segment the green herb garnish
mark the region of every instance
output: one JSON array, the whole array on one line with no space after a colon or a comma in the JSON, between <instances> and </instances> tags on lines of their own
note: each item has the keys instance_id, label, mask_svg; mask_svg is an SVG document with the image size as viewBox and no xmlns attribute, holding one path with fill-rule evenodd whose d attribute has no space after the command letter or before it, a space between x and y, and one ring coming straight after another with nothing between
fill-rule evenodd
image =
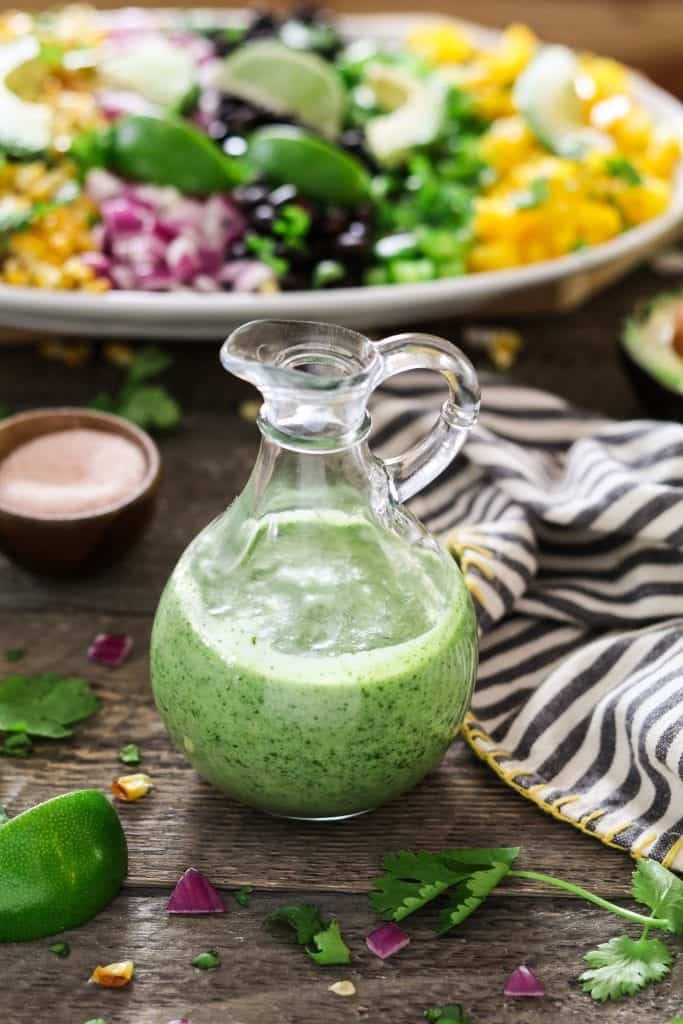
<instances>
[{"instance_id":1,"label":"green herb garnish","mask_svg":"<svg viewBox=\"0 0 683 1024\"><path fill-rule=\"evenodd\" d=\"M290 203L283 206L273 224L273 232L280 236L289 247L298 249L302 248L303 242L309 231L311 224L311 216L305 208L295 203Z\"/></svg>"},{"instance_id":2,"label":"green herb garnish","mask_svg":"<svg viewBox=\"0 0 683 1024\"><path fill-rule=\"evenodd\" d=\"M271 929L284 924L295 932L297 942L306 948L308 955L317 963L324 966L345 965L351 962L350 950L344 941L337 921L326 922L322 917L318 908L310 904L294 904L280 908L265 919L264 926Z\"/></svg>"},{"instance_id":3,"label":"green herb garnish","mask_svg":"<svg viewBox=\"0 0 683 1024\"><path fill-rule=\"evenodd\" d=\"M20 661L26 655L26 649L17 647L18 648L12 648L5 650L4 655L5 660L12 663Z\"/></svg>"},{"instance_id":4,"label":"green herb garnish","mask_svg":"<svg viewBox=\"0 0 683 1024\"><path fill-rule=\"evenodd\" d=\"M424 1017L432 1024L474 1024L466 1014L461 1004L449 1004L449 1005L434 1007L427 1009L424 1013Z\"/></svg>"},{"instance_id":5,"label":"green herb garnish","mask_svg":"<svg viewBox=\"0 0 683 1024\"><path fill-rule=\"evenodd\" d=\"M139 747L135 744L131 743L121 747L118 754L118 757L121 762L128 765L139 765L141 762L141 755Z\"/></svg>"},{"instance_id":6,"label":"green herb garnish","mask_svg":"<svg viewBox=\"0 0 683 1024\"><path fill-rule=\"evenodd\" d=\"M53 944L48 947L48 950L55 955L61 958L65 958L69 956L71 951L69 943L61 941Z\"/></svg>"},{"instance_id":7,"label":"green herb garnish","mask_svg":"<svg viewBox=\"0 0 683 1024\"><path fill-rule=\"evenodd\" d=\"M244 242L248 251L259 260L271 269L278 278L284 276L287 272L289 268L288 262L275 253L276 243L274 239L262 236L252 233L248 233L244 238Z\"/></svg>"},{"instance_id":8,"label":"green herb garnish","mask_svg":"<svg viewBox=\"0 0 683 1024\"><path fill-rule=\"evenodd\" d=\"M643 937L636 941L626 936L619 936L599 945L596 949L587 953L584 958L591 968L581 975L582 987L596 1001L613 1000L639 992L648 984L662 980L669 973L672 960L671 954L662 940Z\"/></svg>"},{"instance_id":9,"label":"green herb garnish","mask_svg":"<svg viewBox=\"0 0 683 1024\"><path fill-rule=\"evenodd\" d=\"M643 928L639 939L619 936L584 955L591 969L580 975L584 990L599 1001L630 995L668 975L672 960L671 953L663 941L647 937L651 928L683 935L683 881L662 865L647 859L639 860L633 874L632 893L635 900L652 910L649 916L622 907L563 879L533 871L513 870L512 866L520 851L516 848L448 850L437 853L404 851L383 858L385 873L376 880L370 898L371 907L389 920L399 921L440 896L447 900L439 919L438 934L445 934L472 914L505 877L528 879L565 891Z\"/></svg>"},{"instance_id":10,"label":"green herb garnish","mask_svg":"<svg viewBox=\"0 0 683 1024\"><path fill-rule=\"evenodd\" d=\"M240 906L247 907L250 905L251 899L254 891L252 886L246 885L237 890L233 894L235 899Z\"/></svg>"},{"instance_id":11,"label":"green herb garnish","mask_svg":"<svg viewBox=\"0 0 683 1024\"><path fill-rule=\"evenodd\" d=\"M435 855L426 851L405 851L383 858L385 874L377 880L370 901L372 908L388 920L400 921L434 899L448 891L451 901L439 923L439 933L443 934L473 912L509 871L519 852L519 848L449 850ZM446 916L453 921L447 924Z\"/></svg>"},{"instance_id":12,"label":"green herb garnish","mask_svg":"<svg viewBox=\"0 0 683 1024\"><path fill-rule=\"evenodd\" d=\"M126 379L120 391L115 396L108 392L101 392L89 403L89 407L116 414L130 420L143 428L167 430L177 426L181 419L181 411L177 402L162 385L151 385L146 382L162 373L172 363L172 357L156 347L148 347L138 351L128 367Z\"/></svg>"},{"instance_id":13,"label":"green herb garnish","mask_svg":"<svg viewBox=\"0 0 683 1024\"><path fill-rule=\"evenodd\" d=\"M102 1018L96 1018L85 1022L85 1024L107 1024L107 1022Z\"/></svg>"},{"instance_id":14,"label":"green herb garnish","mask_svg":"<svg viewBox=\"0 0 683 1024\"><path fill-rule=\"evenodd\" d=\"M91 716L98 709L99 701L89 683L81 678L65 677L55 673L34 676L16 675L0 681L0 731L52 738L62 738L71 736L73 732L71 725Z\"/></svg>"},{"instance_id":15,"label":"green herb garnish","mask_svg":"<svg viewBox=\"0 0 683 1024\"><path fill-rule=\"evenodd\" d=\"M615 156L607 159L606 164L606 168L607 172L610 176L622 179L630 186L637 186L643 183L642 177L632 162L625 158Z\"/></svg>"},{"instance_id":16,"label":"green herb garnish","mask_svg":"<svg viewBox=\"0 0 683 1024\"><path fill-rule=\"evenodd\" d=\"M30 736L24 732L16 732L6 737L0 748L0 753L5 756L22 758L30 756L33 746Z\"/></svg>"},{"instance_id":17,"label":"green herb garnish","mask_svg":"<svg viewBox=\"0 0 683 1024\"><path fill-rule=\"evenodd\" d=\"M196 955L191 962L194 967L203 970L210 970L218 968L221 964L220 957L216 950L209 950Z\"/></svg>"}]
</instances>

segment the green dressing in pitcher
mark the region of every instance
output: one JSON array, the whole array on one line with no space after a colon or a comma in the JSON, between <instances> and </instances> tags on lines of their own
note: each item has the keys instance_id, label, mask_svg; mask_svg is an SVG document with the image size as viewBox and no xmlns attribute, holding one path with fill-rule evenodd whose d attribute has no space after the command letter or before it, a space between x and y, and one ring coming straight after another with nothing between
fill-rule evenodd
<instances>
[{"instance_id":1,"label":"green dressing in pitcher","mask_svg":"<svg viewBox=\"0 0 683 1024\"><path fill-rule=\"evenodd\" d=\"M260 387L265 399L258 422L263 435L259 457L246 488L229 509L203 531L183 554L164 592L155 621L152 646L152 678L156 703L173 739L205 779L243 802L274 814L307 819L339 818L367 811L413 787L440 760L464 718L477 665L476 623L470 598L456 563L399 502L435 476L455 455L478 411L478 392L474 372L464 356L446 342L426 336L400 336L375 344L350 331L321 324L258 322L235 331L221 352L224 366ZM452 391L431 434L406 455L383 463L368 449L367 399L386 376L420 366L442 371Z\"/></svg>"}]
</instances>

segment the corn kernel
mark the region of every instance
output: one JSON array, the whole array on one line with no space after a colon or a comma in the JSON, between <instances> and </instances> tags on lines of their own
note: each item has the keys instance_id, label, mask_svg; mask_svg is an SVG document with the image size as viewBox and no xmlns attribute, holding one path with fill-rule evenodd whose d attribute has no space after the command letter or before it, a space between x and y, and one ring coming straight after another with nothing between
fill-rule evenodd
<instances>
[{"instance_id":1,"label":"corn kernel","mask_svg":"<svg viewBox=\"0 0 683 1024\"><path fill-rule=\"evenodd\" d=\"M648 178L643 184L626 189L617 198L618 205L628 224L635 225L642 223L659 215L668 207L671 197L671 189L669 183L663 180L655 178Z\"/></svg>"},{"instance_id":2,"label":"corn kernel","mask_svg":"<svg viewBox=\"0 0 683 1024\"><path fill-rule=\"evenodd\" d=\"M126 961L115 962L105 966L97 966L93 971L89 979L89 983L93 983L102 987L113 988L118 988L125 987L131 980L134 974L134 963L131 959Z\"/></svg>"},{"instance_id":3,"label":"corn kernel","mask_svg":"<svg viewBox=\"0 0 683 1024\"><path fill-rule=\"evenodd\" d=\"M138 800L146 796L149 791L153 786L152 779L144 773L137 773L126 776L121 776L112 783L111 788L113 793L116 798L126 802L130 802Z\"/></svg>"},{"instance_id":4,"label":"corn kernel","mask_svg":"<svg viewBox=\"0 0 683 1024\"><path fill-rule=\"evenodd\" d=\"M451 22L444 22L416 29L412 32L406 41L409 48L422 55L434 63L438 64L461 63L473 57L474 49L473 44L462 27Z\"/></svg>"}]
</instances>

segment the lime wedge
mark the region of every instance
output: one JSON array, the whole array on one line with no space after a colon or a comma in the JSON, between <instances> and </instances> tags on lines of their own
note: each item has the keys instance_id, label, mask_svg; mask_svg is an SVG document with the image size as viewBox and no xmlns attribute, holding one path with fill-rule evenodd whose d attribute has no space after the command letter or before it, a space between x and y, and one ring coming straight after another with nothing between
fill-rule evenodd
<instances>
[{"instance_id":1,"label":"lime wedge","mask_svg":"<svg viewBox=\"0 0 683 1024\"><path fill-rule=\"evenodd\" d=\"M584 124L582 105L575 86L579 71L577 56L567 47L554 45L544 47L521 74L516 83L513 95L516 106L539 141L556 155L567 158L579 158L588 148L603 147L610 145L600 133Z\"/></svg>"},{"instance_id":2,"label":"lime wedge","mask_svg":"<svg viewBox=\"0 0 683 1024\"><path fill-rule=\"evenodd\" d=\"M332 65L314 54L293 50L278 41L264 40L250 43L240 47L223 62L216 79L217 86L224 91L258 105L275 114L294 116L303 124L332 139L339 134L346 104L346 95L338 74Z\"/></svg>"},{"instance_id":3,"label":"lime wedge","mask_svg":"<svg viewBox=\"0 0 683 1024\"><path fill-rule=\"evenodd\" d=\"M104 908L117 894L127 873L127 843L116 812L102 793L94 790L81 790L55 798L32 808L3 825L0 833L0 942L22 941L40 938L83 924Z\"/></svg>"},{"instance_id":4,"label":"lime wedge","mask_svg":"<svg viewBox=\"0 0 683 1024\"><path fill-rule=\"evenodd\" d=\"M341 149L293 126L275 125L261 128L252 134L249 147L249 157L253 166L274 184L292 184L303 195L314 200L342 206L352 206L369 197L370 177L361 163Z\"/></svg>"},{"instance_id":5,"label":"lime wedge","mask_svg":"<svg viewBox=\"0 0 683 1024\"><path fill-rule=\"evenodd\" d=\"M190 92L196 83L196 71L194 62L186 49L163 38L151 36L143 38L124 47L118 46L103 50L98 61L99 77L108 85L116 89L135 92L152 103L170 109L175 109Z\"/></svg>"}]
</instances>

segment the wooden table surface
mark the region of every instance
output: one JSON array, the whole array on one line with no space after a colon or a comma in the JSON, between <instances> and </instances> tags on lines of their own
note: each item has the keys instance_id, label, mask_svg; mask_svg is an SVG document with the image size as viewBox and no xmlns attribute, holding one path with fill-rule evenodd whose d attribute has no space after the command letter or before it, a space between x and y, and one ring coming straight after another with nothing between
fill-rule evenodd
<instances>
[{"instance_id":1,"label":"wooden table surface","mask_svg":"<svg viewBox=\"0 0 683 1024\"><path fill-rule=\"evenodd\" d=\"M367 907L367 891L384 853L406 847L441 848L462 845L522 845L522 866L561 874L615 899L628 897L631 866L629 859L545 815L510 791L457 740L442 766L408 796L365 817L334 825L310 826L272 819L238 805L205 785L172 748L154 708L147 679L150 623L163 585L184 545L242 488L257 451L257 430L236 414L241 393L219 368L214 345L178 346L169 384L187 412L182 430L160 441L166 471L160 507L148 536L126 562L91 580L57 583L31 577L0 558L0 649L22 645L29 649L21 670L81 673L92 681L102 699L102 710L77 729L73 741L38 743L31 759L0 761L0 799L13 815L43 799L79 787L107 788L121 770L116 751L124 742L138 742L156 788L146 800L119 808L130 846L130 875L119 898L93 922L64 936L72 946L71 956L63 961L48 952L49 940L0 948L2 1024L78 1024L99 1016L109 1024L162 1024L185 1015L195 1024L314 1024L418 1024L426 1006L461 1001L479 1024L618 1021L666 1024L683 1009L683 964L676 965L670 980L632 1000L598 1007L578 987L582 953L621 931L620 922L593 907L519 882L508 884L477 913L445 939L434 939L429 913L409 920L412 946L384 964L366 951L364 937L377 920ZM510 378L549 388L616 417L637 414L638 408L614 356L619 322L636 297L672 285L642 270L572 315L522 324L528 347ZM42 360L31 348L0 348L0 399L16 409L83 402L115 380L116 372L100 360L76 371ZM312 901L340 919L353 951L353 967L322 969L310 961L302 950L265 933L260 924L269 911L289 901ZM163 905L176 879L190 864L199 867L221 888L254 885L256 892L248 910L228 899L228 914L206 918L167 917ZM99 631L128 631L136 640L132 657L116 671L90 665L85 654L90 639ZM541 1001L503 1001L504 977L521 962L531 965L545 982L548 997ZM126 990L105 990L85 984L94 965L134 958L137 977ZM220 951L223 966L212 972L196 971L189 961L209 947ZM330 983L350 977L358 994L345 1000L327 991ZM442 333L458 341L461 324L438 325Z\"/></svg>"}]
</instances>

